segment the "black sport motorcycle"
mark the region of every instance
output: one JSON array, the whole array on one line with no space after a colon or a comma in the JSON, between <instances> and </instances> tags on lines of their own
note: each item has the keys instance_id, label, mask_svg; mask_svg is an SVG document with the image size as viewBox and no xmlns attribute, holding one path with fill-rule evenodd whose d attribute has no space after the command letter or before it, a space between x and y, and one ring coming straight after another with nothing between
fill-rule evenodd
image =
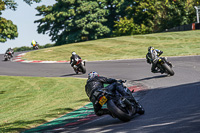
<instances>
[{"instance_id":1,"label":"black sport motorcycle","mask_svg":"<svg viewBox=\"0 0 200 133\"><path fill-rule=\"evenodd\" d=\"M173 76L175 74L173 70L172 69L172 64L169 62L168 62L166 57L159 57L157 64L158 71L162 73L165 73L171 76Z\"/></svg>"},{"instance_id":2,"label":"black sport motorcycle","mask_svg":"<svg viewBox=\"0 0 200 133\"><path fill-rule=\"evenodd\" d=\"M86 62L81 59L77 59L79 58L75 59L77 63L73 66L73 68L77 75L79 72L80 72L84 74L86 73L85 63Z\"/></svg>"},{"instance_id":3,"label":"black sport motorcycle","mask_svg":"<svg viewBox=\"0 0 200 133\"><path fill-rule=\"evenodd\" d=\"M105 88L94 92L94 94L97 98L95 104L99 103L102 107L105 104L107 104L107 109L113 114L111 115L117 118L122 121L126 122L131 120L136 113L140 114L140 115L144 114L145 111L141 104L138 102L137 101L137 106L135 102L131 102L131 100L127 100L129 99L124 97L116 90L113 92L111 92ZM125 91L126 91L132 95L132 93L127 87L122 84L126 82L127 81L120 81L122 82L118 82L124 87Z\"/></svg>"}]
</instances>

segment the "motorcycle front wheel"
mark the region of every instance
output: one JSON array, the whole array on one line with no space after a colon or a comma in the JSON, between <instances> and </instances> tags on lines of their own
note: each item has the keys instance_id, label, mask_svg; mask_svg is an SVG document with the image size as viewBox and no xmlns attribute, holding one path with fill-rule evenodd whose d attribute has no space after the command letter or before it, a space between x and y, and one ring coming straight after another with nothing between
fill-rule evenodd
<instances>
[{"instance_id":1,"label":"motorcycle front wheel","mask_svg":"<svg viewBox=\"0 0 200 133\"><path fill-rule=\"evenodd\" d=\"M83 74L87 73L86 72L86 71L85 67L81 65L80 68Z\"/></svg>"},{"instance_id":2,"label":"motorcycle front wheel","mask_svg":"<svg viewBox=\"0 0 200 133\"><path fill-rule=\"evenodd\" d=\"M170 76L173 76L174 74L174 72L170 66L165 63L163 64L162 65L162 66L169 75L170 73Z\"/></svg>"}]
</instances>

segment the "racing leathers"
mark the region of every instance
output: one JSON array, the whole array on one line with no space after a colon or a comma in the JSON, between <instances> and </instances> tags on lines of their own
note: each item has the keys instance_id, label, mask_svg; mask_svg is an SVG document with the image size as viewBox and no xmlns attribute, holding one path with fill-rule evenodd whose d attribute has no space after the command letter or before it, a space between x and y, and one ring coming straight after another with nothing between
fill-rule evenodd
<instances>
[{"instance_id":1,"label":"racing leathers","mask_svg":"<svg viewBox=\"0 0 200 133\"><path fill-rule=\"evenodd\" d=\"M9 48L6 52L5 54L9 54L9 51L12 58L13 57L14 51L13 49Z\"/></svg>"},{"instance_id":2,"label":"racing leathers","mask_svg":"<svg viewBox=\"0 0 200 133\"><path fill-rule=\"evenodd\" d=\"M164 52L162 51L157 49L153 49L151 48L146 55L146 57L147 63L152 64L151 71L152 72L154 73L157 72L156 68L159 56Z\"/></svg>"},{"instance_id":3,"label":"racing leathers","mask_svg":"<svg viewBox=\"0 0 200 133\"><path fill-rule=\"evenodd\" d=\"M79 55L75 54L76 55L72 55L70 58L70 63L73 68L74 66L77 62L80 58L81 60L81 57Z\"/></svg>"},{"instance_id":4,"label":"racing leathers","mask_svg":"<svg viewBox=\"0 0 200 133\"><path fill-rule=\"evenodd\" d=\"M38 44L35 40L32 40L31 45L34 47Z\"/></svg>"}]
</instances>

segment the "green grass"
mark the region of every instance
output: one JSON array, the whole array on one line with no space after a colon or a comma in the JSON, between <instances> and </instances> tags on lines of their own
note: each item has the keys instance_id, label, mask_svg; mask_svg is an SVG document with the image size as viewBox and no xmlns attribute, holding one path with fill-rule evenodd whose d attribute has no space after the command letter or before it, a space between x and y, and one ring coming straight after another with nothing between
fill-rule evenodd
<instances>
[{"instance_id":1,"label":"green grass","mask_svg":"<svg viewBox=\"0 0 200 133\"><path fill-rule=\"evenodd\" d=\"M68 44L60 46L29 52L24 56L25 59L32 60L53 60L57 61L62 60L69 60L72 51L74 51L78 54L84 59L90 61L103 60L124 59L145 58L146 53L149 46L153 46L158 49L164 51L163 56L173 56L196 55L200 55L200 37L199 39L200 30L194 30L196 31L173 32L142 35L126 36L111 38L101 39L92 41L88 41L79 43Z\"/></svg>"},{"instance_id":2,"label":"green grass","mask_svg":"<svg viewBox=\"0 0 200 133\"><path fill-rule=\"evenodd\" d=\"M89 102L88 98L85 92L85 87L86 79L69 78L56 78L34 77L24 77L4 76L0 76L0 133L5 132L18 132L29 128L34 127L65 114L81 107Z\"/></svg>"}]
</instances>

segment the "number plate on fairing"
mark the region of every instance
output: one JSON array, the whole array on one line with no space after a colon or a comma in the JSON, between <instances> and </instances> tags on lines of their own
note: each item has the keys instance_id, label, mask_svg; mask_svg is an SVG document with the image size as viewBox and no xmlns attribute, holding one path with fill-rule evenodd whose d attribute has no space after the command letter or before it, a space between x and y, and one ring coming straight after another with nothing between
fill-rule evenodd
<instances>
[{"instance_id":1,"label":"number plate on fairing","mask_svg":"<svg viewBox=\"0 0 200 133\"><path fill-rule=\"evenodd\" d=\"M104 95L103 98L102 96L99 102L100 105L102 106L106 103L107 99Z\"/></svg>"}]
</instances>

